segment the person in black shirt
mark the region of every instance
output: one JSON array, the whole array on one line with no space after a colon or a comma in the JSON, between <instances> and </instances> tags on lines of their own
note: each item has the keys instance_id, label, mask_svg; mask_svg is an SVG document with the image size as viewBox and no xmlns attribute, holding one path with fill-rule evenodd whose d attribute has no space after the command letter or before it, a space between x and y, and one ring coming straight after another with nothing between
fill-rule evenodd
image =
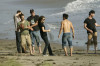
<instances>
[{"instance_id":1,"label":"person in black shirt","mask_svg":"<svg viewBox=\"0 0 100 66\"><path fill-rule=\"evenodd\" d=\"M87 48L87 52L88 54L89 46L91 43L92 37L93 39L93 40L95 52L96 54L97 46L97 33L96 26L99 27L100 25L97 24L95 19L93 18L95 14L95 11L93 10L92 9L89 13L89 17L85 19L84 23L84 27L87 31L88 35L88 39Z\"/></svg>"},{"instance_id":2,"label":"person in black shirt","mask_svg":"<svg viewBox=\"0 0 100 66\"><path fill-rule=\"evenodd\" d=\"M39 53L42 53L41 48L40 40L39 35L39 31L38 22L39 16L37 15L35 15L35 13L33 9L30 9L30 14L32 15L27 18L27 19L30 23L30 25L33 29L33 31L30 30L30 33L32 41L32 45L33 49L32 47L33 51L33 54L35 52L34 48L35 44L35 38L36 40L37 45L39 48Z\"/></svg>"},{"instance_id":3,"label":"person in black shirt","mask_svg":"<svg viewBox=\"0 0 100 66\"><path fill-rule=\"evenodd\" d=\"M44 16L40 16L38 23L39 22L38 26L39 24L40 32L41 36L45 43L45 47L43 53L44 57L46 54L47 49L48 49L50 57L51 56L55 55L52 53L52 50L47 36L47 32L50 32L50 30L45 30L45 24L44 26L45 17Z\"/></svg>"}]
</instances>

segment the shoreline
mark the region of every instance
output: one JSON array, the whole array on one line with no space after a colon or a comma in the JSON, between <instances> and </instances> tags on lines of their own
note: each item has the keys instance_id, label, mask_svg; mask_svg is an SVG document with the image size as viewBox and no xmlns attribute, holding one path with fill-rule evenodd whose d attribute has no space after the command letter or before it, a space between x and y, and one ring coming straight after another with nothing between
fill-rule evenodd
<instances>
[{"instance_id":1,"label":"shoreline","mask_svg":"<svg viewBox=\"0 0 100 66\"><path fill-rule=\"evenodd\" d=\"M59 7L59 8L65 7L69 3L77 0L61 0L61 1L57 1L57 0L41 0L41 1L40 0L28 0L28 1L27 0L20 0L18 1L18 0L17 1L13 1L9 3L14 4L14 5L22 5L23 4L23 5L26 5L27 4L29 7L30 5L32 6L33 5L33 8L34 6L37 6L37 8L58 8ZM46 7L45 5L47 5ZM59 4L59 5L58 4ZM42 6L41 6L42 5ZM35 8L36 8L36 7Z\"/></svg>"}]
</instances>

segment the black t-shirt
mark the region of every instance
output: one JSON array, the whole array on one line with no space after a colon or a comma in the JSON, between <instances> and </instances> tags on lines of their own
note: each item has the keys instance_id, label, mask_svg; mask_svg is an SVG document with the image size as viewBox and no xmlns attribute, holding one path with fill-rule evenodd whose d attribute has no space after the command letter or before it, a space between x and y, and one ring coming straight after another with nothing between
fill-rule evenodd
<instances>
[{"instance_id":1,"label":"black t-shirt","mask_svg":"<svg viewBox=\"0 0 100 66\"><path fill-rule=\"evenodd\" d=\"M93 32L97 32L95 25L96 21L93 17L92 19L86 18L84 22L85 23L87 24L87 28L91 29ZM87 33L90 33L88 30Z\"/></svg>"},{"instance_id":2,"label":"black t-shirt","mask_svg":"<svg viewBox=\"0 0 100 66\"><path fill-rule=\"evenodd\" d=\"M27 19L30 23L31 21L31 25L35 24L38 20L39 18L39 16L37 15L33 16L29 16ZM38 31L39 29L38 25L34 27L33 26L34 31Z\"/></svg>"},{"instance_id":3,"label":"black t-shirt","mask_svg":"<svg viewBox=\"0 0 100 66\"><path fill-rule=\"evenodd\" d=\"M41 36L47 36L47 32L43 32L42 28L43 26L45 30L45 25L42 23L37 24L39 25L40 31Z\"/></svg>"}]
</instances>

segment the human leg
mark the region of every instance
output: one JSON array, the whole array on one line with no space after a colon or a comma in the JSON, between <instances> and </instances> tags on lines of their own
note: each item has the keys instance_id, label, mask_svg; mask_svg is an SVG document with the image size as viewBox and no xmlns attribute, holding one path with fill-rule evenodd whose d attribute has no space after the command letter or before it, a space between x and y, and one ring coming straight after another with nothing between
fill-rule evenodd
<instances>
[{"instance_id":1,"label":"human leg","mask_svg":"<svg viewBox=\"0 0 100 66\"><path fill-rule=\"evenodd\" d=\"M88 41L87 48L87 52L88 54L90 43L91 45L91 41L93 36L92 35L94 34L88 33Z\"/></svg>"},{"instance_id":2,"label":"human leg","mask_svg":"<svg viewBox=\"0 0 100 66\"><path fill-rule=\"evenodd\" d=\"M93 39L95 52L96 54L97 48L97 33L96 31L93 35Z\"/></svg>"},{"instance_id":3,"label":"human leg","mask_svg":"<svg viewBox=\"0 0 100 66\"><path fill-rule=\"evenodd\" d=\"M62 39L62 48L64 49L65 55L66 56L68 56L66 45L67 35L65 34L63 34Z\"/></svg>"},{"instance_id":4,"label":"human leg","mask_svg":"<svg viewBox=\"0 0 100 66\"><path fill-rule=\"evenodd\" d=\"M67 38L67 40L69 45L70 51L70 56L72 56L72 55L73 48L72 41L70 34L69 34Z\"/></svg>"},{"instance_id":5,"label":"human leg","mask_svg":"<svg viewBox=\"0 0 100 66\"><path fill-rule=\"evenodd\" d=\"M42 37L43 41L44 39L45 45L43 52L43 55L47 55L46 54L48 47L49 43L47 41L47 37L43 36Z\"/></svg>"},{"instance_id":6,"label":"human leg","mask_svg":"<svg viewBox=\"0 0 100 66\"><path fill-rule=\"evenodd\" d=\"M32 49L32 45L30 35L27 35L27 43L29 47L30 53L31 54L33 54Z\"/></svg>"},{"instance_id":7,"label":"human leg","mask_svg":"<svg viewBox=\"0 0 100 66\"><path fill-rule=\"evenodd\" d=\"M24 51L26 52L26 36L25 35L21 35L21 45Z\"/></svg>"},{"instance_id":8,"label":"human leg","mask_svg":"<svg viewBox=\"0 0 100 66\"><path fill-rule=\"evenodd\" d=\"M41 48L40 40L38 31L34 31L33 33L36 40L37 45L39 49L39 53L42 53Z\"/></svg>"},{"instance_id":9,"label":"human leg","mask_svg":"<svg viewBox=\"0 0 100 66\"><path fill-rule=\"evenodd\" d=\"M32 30L30 33L31 38L32 48L33 53L35 53L35 41L34 32Z\"/></svg>"},{"instance_id":10,"label":"human leg","mask_svg":"<svg viewBox=\"0 0 100 66\"><path fill-rule=\"evenodd\" d=\"M16 44L18 53L21 53L21 43L20 45L21 42L19 34L20 33L16 31L15 34L16 32Z\"/></svg>"}]
</instances>

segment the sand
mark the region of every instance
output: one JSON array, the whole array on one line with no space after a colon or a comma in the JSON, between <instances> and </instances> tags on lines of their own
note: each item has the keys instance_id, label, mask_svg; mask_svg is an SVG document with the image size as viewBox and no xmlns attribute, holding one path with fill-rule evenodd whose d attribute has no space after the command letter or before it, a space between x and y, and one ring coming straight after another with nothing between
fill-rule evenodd
<instances>
[{"instance_id":1,"label":"sand","mask_svg":"<svg viewBox=\"0 0 100 66\"><path fill-rule=\"evenodd\" d=\"M43 54L39 54L38 48L36 46L35 50L36 50L35 56L30 56L30 54L29 53L23 54L22 53L18 54L16 50L16 45L15 40L0 40L0 66L100 66L100 52L98 49L97 54L94 54L94 51L90 51L89 54L86 54L86 49L85 51L84 47L74 47L73 55L72 57L70 56L64 56L64 51L62 49L61 45L56 43L51 43L51 44L53 51L53 53L57 56L49 56L45 57L41 55ZM42 44L42 51L44 47L44 44L45 43L41 42ZM28 48L27 51L29 51ZM69 49L68 52L69 54Z\"/></svg>"}]
</instances>

